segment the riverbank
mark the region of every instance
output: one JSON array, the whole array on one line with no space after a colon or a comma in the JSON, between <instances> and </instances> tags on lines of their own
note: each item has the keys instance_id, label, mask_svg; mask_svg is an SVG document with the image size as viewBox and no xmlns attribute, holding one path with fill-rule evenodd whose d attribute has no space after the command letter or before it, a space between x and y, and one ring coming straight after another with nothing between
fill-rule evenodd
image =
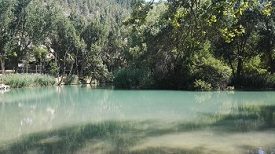
<instances>
[{"instance_id":1,"label":"riverbank","mask_svg":"<svg viewBox=\"0 0 275 154\"><path fill-rule=\"evenodd\" d=\"M57 77L58 78L49 75L41 74L9 74L1 75L0 73L0 84L8 86L10 88L14 88L35 87L44 87L58 85L56 86L65 85L84 85L103 86L103 87L107 84L105 83L101 83L96 80L92 80L91 78L81 78L76 75L69 76ZM185 90L192 91L274 91L275 89L273 88L248 88L240 87L228 86L224 89L220 90L204 90L172 89L158 88L154 87L140 88L122 88L116 87L114 83L108 83L107 85L115 86L114 87L115 89L132 90L174 90L183 91L181 90L187 91Z\"/></svg>"}]
</instances>

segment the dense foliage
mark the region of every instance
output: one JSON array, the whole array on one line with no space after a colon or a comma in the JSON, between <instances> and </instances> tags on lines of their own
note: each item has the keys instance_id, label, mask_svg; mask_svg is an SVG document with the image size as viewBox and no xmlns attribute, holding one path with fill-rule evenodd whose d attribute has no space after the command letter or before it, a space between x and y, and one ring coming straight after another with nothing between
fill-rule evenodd
<instances>
[{"instance_id":1,"label":"dense foliage","mask_svg":"<svg viewBox=\"0 0 275 154\"><path fill-rule=\"evenodd\" d=\"M115 87L122 88L195 89L199 90L226 89L229 85L238 88L275 88L275 22L274 1L268 0L257 1L233 0L229 1L201 0L186 1L180 0L171 0L160 2L137 0L49 0L0 0L0 57L2 72L7 68L18 71L18 64L23 63L26 68L30 65L41 65L44 72L61 78L76 75L81 78L88 78L102 82L114 82Z\"/></svg>"}]
</instances>

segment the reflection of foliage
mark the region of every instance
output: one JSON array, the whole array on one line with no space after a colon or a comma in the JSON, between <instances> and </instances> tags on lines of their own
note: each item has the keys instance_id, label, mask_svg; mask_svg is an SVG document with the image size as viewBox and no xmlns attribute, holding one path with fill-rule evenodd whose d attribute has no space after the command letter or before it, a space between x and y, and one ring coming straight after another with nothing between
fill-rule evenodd
<instances>
[{"instance_id":1,"label":"reflection of foliage","mask_svg":"<svg viewBox=\"0 0 275 154\"><path fill-rule=\"evenodd\" d=\"M1 96L0 101L2 103L8 103L12 104L12 103L21 101L22 102L26 102L30 103L34 101L34 100L43 99L48 99L53 98L55 93L55 89L52 87L47 87L49 88L44 87L42 88L36 88L34 92L34 90L27 89L29 88L23 89L14 89L8 93L4 94L6 95Z\"/></svg>"},{"instance_id":2,"label":"reflection of foliage","mask_svg":"<svg viewBox=\"0 0 275 154\"><path fill-rule=\"evenodd\" d=\"M197 93L195 96L195 98L196 102L201 103L209 102L209 100L211 100L213 93L209 92L200 92L202 93Z\"/></svg>"}]
</instances>

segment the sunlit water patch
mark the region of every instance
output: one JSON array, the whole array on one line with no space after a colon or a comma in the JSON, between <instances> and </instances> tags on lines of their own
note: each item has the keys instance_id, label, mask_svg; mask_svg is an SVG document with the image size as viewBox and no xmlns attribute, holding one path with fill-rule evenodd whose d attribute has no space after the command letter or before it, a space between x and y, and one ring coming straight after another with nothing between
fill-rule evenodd
<instances>
[{"instance_id":1,"label":"sunlit water patch","mask_svg":"<svg viewBox=\"0 0 275 154\"><path fill-rule=\"evenodd\" d=\"M0 153L130 153L139 154L146 153L150 154L169 153L258 153L262 151L269 153L275 152L275 92L206 92L130 90L95 89L77 86L24 89L12 90L8 93L0 94Z\"/></svg>"}]
</instances>

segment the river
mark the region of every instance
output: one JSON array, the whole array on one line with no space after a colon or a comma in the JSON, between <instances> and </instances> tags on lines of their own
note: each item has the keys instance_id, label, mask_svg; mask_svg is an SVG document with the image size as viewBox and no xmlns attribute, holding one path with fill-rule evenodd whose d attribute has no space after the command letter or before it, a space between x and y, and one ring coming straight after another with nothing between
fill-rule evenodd
<instances>
[{"instance_id":1,"label":"river","mask_svg":"<svg viewBox=\"0 0 275 154\"><path fill-rule=\"evenodd\" d=\"M275 92L269 91L228 91L206 92L147 90L130 90L94 89L89 87L73 86L66 86L62 87L14 89L7 93L0 94L0 153L96 153L100 154L111 153L155 154L168 153L235 153L258 153L262 151L269 153L275 152Z\"/></svg>"}]
</instances>

